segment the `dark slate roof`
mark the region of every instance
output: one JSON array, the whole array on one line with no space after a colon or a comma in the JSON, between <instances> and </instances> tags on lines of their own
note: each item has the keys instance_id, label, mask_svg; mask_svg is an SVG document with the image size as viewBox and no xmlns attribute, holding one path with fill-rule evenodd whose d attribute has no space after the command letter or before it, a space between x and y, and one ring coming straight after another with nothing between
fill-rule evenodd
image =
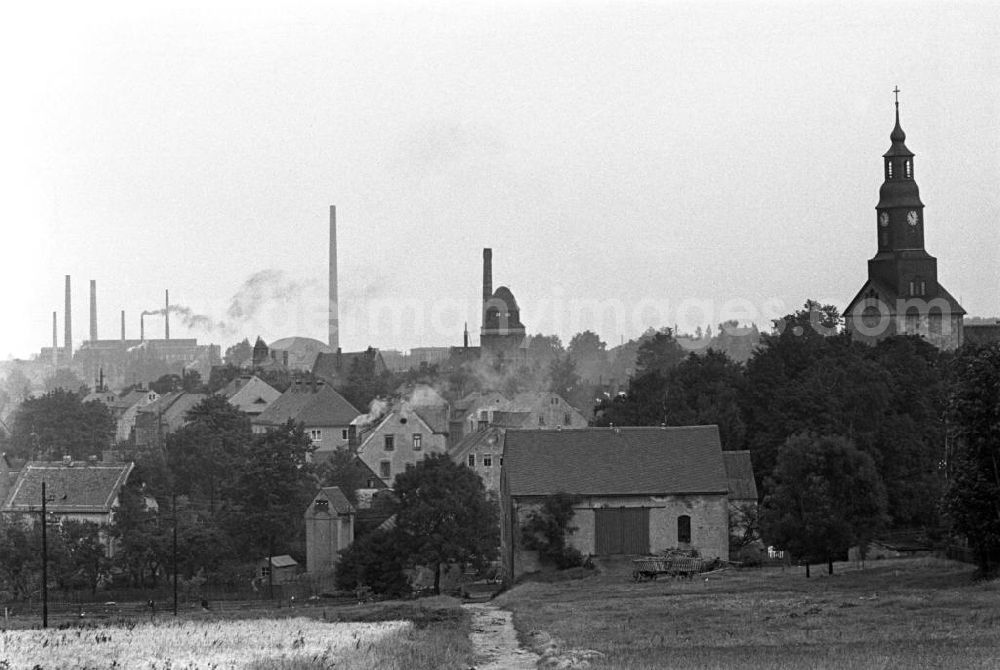
<instances>
[{"instance_id":1,"label":"dark slate roof","mask_svg":"<svg viewBox=\"0 0 1000 670\"><path fill-rule=\"evenodd\" d=\"M54 513L106 513L110 511L119 491L134 467L133 463L105 463L91 464L84 462L73 462L71 466L61 462L29 462L22 469L3 507L3 511L40 511L42 481L46 483L46 495L56 498L47 503L47 509Z\"/></svg>"},{"instance_id":2,"label":"dark slate roof","mask_svg":"<svg viewBox=\"0 0 1000 670\"><path fill-rule=\"evenodd\" d=\"M352 505L338 486L333 486L329 487L323 487L316 498L319 499L324 498L329 501L331 510L335 511L339 514L348 514L355 511L354 506Z\"/></svg>"},{"instance_id":3,"label":"dark slate roof","mask_svg":"<svg viewBox=\"0 0 1000 670\"><path fill-rule=\"evenodd\" d=\"M412 409L431 429L435 434L445 434L449 433L449 421L450 411L447 407L443 408L431 407L416 407Z\"/></svg>"},{"instance_id":4,"label":"dark slate roof","mask_svg":"<svg viewBox=\"0 0 1000 670\"><path fill-rule=\"evenodd\" d=\"M511 496L549 495L559 492L580 495L662 495L666 494L727 493L727 483L717 425L705 426L663 427L590 428L574 430L510 430L506 434L503 465Z\"/></svg>"},{"instance_id":5,"label":"dark slate roof","mask_svg":"<svg viewBox=\"0 0 1000 670\"><path fill-rule=\"evenodd\" d=\"M156 400L140 408L138 412L146 414L155 414L172 430L176 430L187 423L187 412L207 398L206 394L182 392L169 392L161 396Z\"/></svg>"},{"instance_id":6,"label":"dark slate roof","mask_svg":"<svg viewBox=\"0 0 1000 670\"><path fill-rule=\"evenodd\" d=\"M449 456L458 463L464 464L467 454L478 449L495 451L499 453L503 452L505 429L492 426L484 430L478 430L465 436L449 450Z\"/></svg>"},{"instance_id":7,"label":"dark slate roof","mask_svg":"<svg viewBox=\"0 0 1000 670\"><path fill-rule=\"evenodd\" d=\"M295 382L282 395L273 402L257 417L252 419L252 423L266 425L280 425L291 419L306 426L346 426L361 413L329 385L321 381L314 382Z\"/></svg>"},{"instance_id":8,"label":"dark slate roof","mask_svg":"<svg viewBox=\"0 0 1000 670\"><path fill-rule=\"evenodd\" d=\"M758 500L758 494L751 462L750 451L743 450L739 451L723 451L723 459L728 483L729 497L735 500Z\"/></svg>"},{"instance_id":9,"label":"dark slate roof","mask_svg":"<svg viewBox=\"0 0 1000 670\"><path fill-rule=\"evenodd\" d=\"M492 424L498 426L508 428L518 428L523 427L530 417L531 413L527 411L494 411Z\"/></svg>"},{"instance_id":10,"label":"dark slate roof","mask_svg":"<svg viewBox=\"0 0 1000 670\"><path fill-rule=\"evenodd\" d=\"M901 299L906 300L907 298L898 294L893 288L873 279L868 279L842 313L847 317L854 312L857 306L865 301L865 296L871 288L875 290L890 315L896 315L897 300ZM943 299L949 306L950 314L966 314L965 310L951 294L938 283L936 296L927 296L928 301L936 298Z\"/></svg>"}]
</instances>

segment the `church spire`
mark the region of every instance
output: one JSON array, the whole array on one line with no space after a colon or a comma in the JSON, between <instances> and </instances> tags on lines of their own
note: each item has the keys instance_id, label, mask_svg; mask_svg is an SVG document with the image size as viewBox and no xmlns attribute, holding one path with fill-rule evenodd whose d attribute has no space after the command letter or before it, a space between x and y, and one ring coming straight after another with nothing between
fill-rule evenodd
<instances>
[{"instance_id":1,"label":"church spire","mask_svg":"<svg viewBox=\"0 0 1000 670\"><path fill-rule=\"evenodd\" d=\"M905 145L906 134L901 127L899 112L899 102L898 95L900 91L897 85L893 91L895 95L895 125L890 135L890 139L892 144L888 152L884 155L885 157L902 156L913 156L912 152L909 151Z\"/></svg>"}]
</instances>

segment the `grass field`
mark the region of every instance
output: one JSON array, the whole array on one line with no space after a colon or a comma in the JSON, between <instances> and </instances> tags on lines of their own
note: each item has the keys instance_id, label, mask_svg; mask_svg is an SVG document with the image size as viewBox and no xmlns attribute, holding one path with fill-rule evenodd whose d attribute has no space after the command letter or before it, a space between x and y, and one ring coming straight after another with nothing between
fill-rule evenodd
<instances>
[{"instance_id":1,"label":"grass field","mask_svg":"<svg viewBox=\"0 0 1000 670\"><path fill-rule=\"evenodd\" d=\"M570 658L586 649L600 652L589 660L593 668L637 669L653 668L1000 668L1000 583L973 583L971 566L939 559L907 559L869 563L865 569L849 564L836 564L833 577L816 569L808 580L801 568L725 571L690 581L657 581L637 583L629 582L630 564L625 561L601 566L595 575L575 581L521 584L498 598L496 604L512 610L522 642L555 658Z\"/></svg>"},{"instance_id":2,"label":"grass field","mask_svg":"<svg viewBox=\"0 0 1000 670\"><path fill-rule=\"evenodd\" d=\"M280 618L247 616L236 618L207 614L185 618L164 617L151 622L148 617L60 628L0 631L0 670L239 670L315 670L333 668L352 670L383 668L390 670L468 668L472 653L468 635L468 616L456 599L432 598L418 601L376 603L329 610L301 608L296 615Z\"/></svg>"}]
</instances>

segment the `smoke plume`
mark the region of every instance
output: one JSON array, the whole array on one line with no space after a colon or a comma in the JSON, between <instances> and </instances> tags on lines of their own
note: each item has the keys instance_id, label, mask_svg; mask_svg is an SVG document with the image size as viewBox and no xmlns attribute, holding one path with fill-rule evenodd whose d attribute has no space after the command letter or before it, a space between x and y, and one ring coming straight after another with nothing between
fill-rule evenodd
<instances>
[{"instance_id":1,"label":"smoke plume","mask_svg":"<svg viewBox=\"0 0 1000 670\"><path fill-rule=\"evenodd\" d=\"M262 307L271 302L290 302L299 299L307 288L317 285L315 281L298 282L287 278L281 270L267 269L256 272L250 276L231 300L227 313L229 319L235 321L245 321L254 317Z\"/></svg>"}]
</instances>

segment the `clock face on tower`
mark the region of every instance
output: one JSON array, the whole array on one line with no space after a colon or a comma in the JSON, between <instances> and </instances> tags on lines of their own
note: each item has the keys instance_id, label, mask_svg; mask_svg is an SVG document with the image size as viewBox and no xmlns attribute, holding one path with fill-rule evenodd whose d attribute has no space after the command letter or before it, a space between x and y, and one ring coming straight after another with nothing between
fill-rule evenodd
<instances>
[{"instance_id":1,"label":"clock face on tower","mask_svg":"<svg viewBox=\"0 0 1000 670\"><path fill-rule=\"evenodd\" d=\"M880 225L883 227L887 227L889 223L889 216L888 212L881 212L879 219Z\"/></svg>"},{"instance_id":2,"label":"clock face on tower","mask_svg":"<svg viewBox=\"0 0 1000 670\"><path fill-rule=\"evenodd\" d=\"M918 221L918 213L914 210L910 210L907 215L907 221L910 226L916 226Z\"/></svg>"}]
</instances>

